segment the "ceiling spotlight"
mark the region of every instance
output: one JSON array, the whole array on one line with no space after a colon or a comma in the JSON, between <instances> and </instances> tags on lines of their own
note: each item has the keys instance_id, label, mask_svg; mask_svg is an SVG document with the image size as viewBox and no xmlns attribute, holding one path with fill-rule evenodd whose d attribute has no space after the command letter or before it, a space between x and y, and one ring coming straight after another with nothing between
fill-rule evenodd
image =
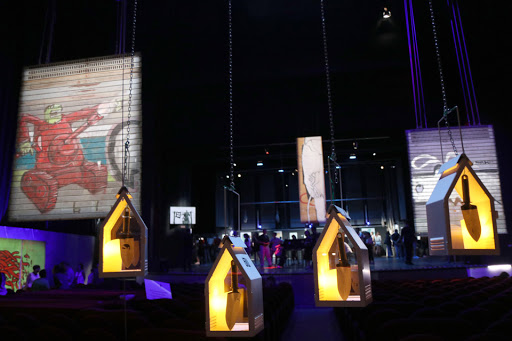
<instances>
[{"instance_id":1,"label":"ceiling spotlight","mask_svg":"<svg viewBox=\"0 0 512 341\"><path fill-rule=\"evenodd\" d=\"M382 169L384 169L384 166L379 167Z\"/></svg>"},{"instance_id":2,"label":"ceiling spotlight","mask_svg":"<svg viewBox=\"0 0 512 341\"><path fill-rule=\"evenodd\" d=\"M373 156L376 156L376 153L374 151Z\"/></svg>"},{"instance_id":3,"label":"ceiling spotlight","mask_svg":"<svg viewBox=\"0 0 512 341\"><path fill-rule=\"evenodd\" d=\"M391 17L391 11L386 7L385 6L383 10L383 14L382 14L384 19L387 19Z\"/></svg>"},{"instance_id":4,"label":"ceiling spotlight","mask_svg":"<svg viewBox=\"0 0 512 341\"><path fill-rule=\"evenodd\" d=\"M241 177L243 176L240 174L238 174L239 179Z\"/></svg>"}]
</instances>

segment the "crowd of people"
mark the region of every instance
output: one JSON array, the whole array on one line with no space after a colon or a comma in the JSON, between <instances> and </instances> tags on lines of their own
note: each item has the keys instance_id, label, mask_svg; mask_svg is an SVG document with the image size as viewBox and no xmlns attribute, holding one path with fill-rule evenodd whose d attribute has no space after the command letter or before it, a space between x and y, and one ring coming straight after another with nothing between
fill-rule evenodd
<instances>
[{"instance_id":1,"label":"crowd of people","mask_svg":"<svg viewBox=\"0 0 512 341\"><path fill-rule=\"evenodd\" d=\"M304 239L298 239L294 234L290 240L284 240L277 235L274 231L270 237L267 230L263 229L261 234L255 233L244 233L242 237L246 246L246 251L253 261L262 268L266 266L268 267L283 268L285 264L300 265L307 267L312 267L312 259L313 249L319 237L315 227L305 231ZM217 235L209 243L207 238L201 237L197 237L193 244L193 254L192 258L195 264L207 264L213 262L217 257L221 240ZM287 263L288 257L291 260ZM238 232L235 231L235 237Z\"/></svg>"},{"instance_id":2,"label":"crowd of people","mask_svg":"<svg viewBox=\"0 0 512 341\"><path fill-rule=\"evenodd\" d=\"M88 276L86 276L83 264L79 264L75 271L67 262L61 262L53 267L49 274L46 269L41 269L41 265L34 265L31 272L27 275L26 280L21 290L34 292L39 291L44 291L52 289L67 289L87 285L97 285L103 280L99 278L98 268L97 264L93 265ZM2 273L0 288L0 295L5 295L9 292L5 287L5 274Z\"/></svg>"},{"instance_id":3,"label":"crowd of people","mask_svg":"<svg viewBox=\"0 0 512 341\"><path fill-rule=\"evenodd\" d=\"M246 251L253 261L262 268L267 267L281 268L286 265L312 267L313 250L320 235L314 226L304 232L304 238L299 239L293 234L291 239L282 240L275 231L270 234L265 228L259 233L245 233L241 236L246 246ZM401 233L396 229L391 235L388 230L384 237L378 232L368 232L356 227L356 231L368 250L370 263L374 264L376 257L403 259L405 263L411 265L414 251L415 235L412 228L407 225L402 228ZM209 243L207 238L199 237L194 241L194 264L208 264L213 262L217 257L221 240L217 235ZM345 241L346 252L349 257L353 256L352 247Z\"/></svg>"}]
</instances>

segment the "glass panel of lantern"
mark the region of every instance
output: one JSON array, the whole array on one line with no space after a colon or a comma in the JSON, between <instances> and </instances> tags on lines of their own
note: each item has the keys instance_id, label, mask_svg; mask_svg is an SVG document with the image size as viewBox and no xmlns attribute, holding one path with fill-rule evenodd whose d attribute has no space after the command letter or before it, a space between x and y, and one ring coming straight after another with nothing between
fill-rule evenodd
<instances>
[{"instance_id":1,"label":"glass panel of lantern","mask_svg":"<svg viewBox=\"0 0 512 341\"><path fill-rule=\"evenodd\" d=\"M372 302L371 278L368 249L349 222L350 216L341 208L331 204L328 213L328 218L325 226L313 250L313 258L315 289L315 300L316 306L329 307L363 307Z\"/></svg>"},{"instance_id":2,"label":"glass panel of lantern","mask_svg":"<svg viewBox=\"0 0 512 341\"><path fill-rule=\"evenodd\" d=\"M116 202L100 227L100 238L99 277L132 277L145 276L147 273L147 228L142 219L130 200L132 197L124 186L118 193Z\"/></svg>"},{"instance_id":3,"label":"glass panel of lantern","mask_svg":"<svg viewBox=\"0 0 512 341\"><path fill-rule=\"evenodd\" d=\"M221 250L206 279L205 284L206 316L206 336L224 337L222 336L245 337L255 336L264 328L262 280L261 276L245 250L246 245L241 238L225 236L220 245Z\"/></svg>"},{"instance_id":4,"label":"glass panel of lantern","mask_svg":"<svg viewBox=\"0 0 512 341\"><path fill-rule=\"evenodd\" d=\"M497 215L494 204L494 199L472 168L472 163L464 153L447 162L438 170L441 175L426 205L429 242L431 255L499 255L499 246L496 221Z\"/></svg>"}]
</instances>

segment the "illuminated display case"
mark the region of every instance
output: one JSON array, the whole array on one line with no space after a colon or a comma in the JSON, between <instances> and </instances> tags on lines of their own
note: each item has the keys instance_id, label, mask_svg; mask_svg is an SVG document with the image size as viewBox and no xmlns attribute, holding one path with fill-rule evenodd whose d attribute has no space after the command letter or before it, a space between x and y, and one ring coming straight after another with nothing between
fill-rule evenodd
<instances>
[{"instance_id":1,"label":"illuminated display case","mask_svg":"<svg viewBox=\"0 0 512 341\"><path fill-rule=\"evenodd\" d=\"M245 250L246 246L241 238L225 236L220 245L221 250L206 279L205 284L206 316L206 335L214 337L224 337L228 336L239 337L251 337L259 333L264 327L262 278Z\"/></svg>"},{"instance_id":2,"label":"illuminated display case","mask_svg":"<svg viewBox=\"0 0 512 341\"><path fill-rule=\"evenodd\" d=\"M472 163L465 154L461 154L442 165L439 171L441 175L426 205L429 242L431 255L496 255L500 254L496 221L497 215L494 204L494 199L471 167ZM458 205L448 205L454 202Z\"/></svg>"},{"instance_id":3,"label":"illuminated display case","mask_svg":"<svg viewBox=\"0 0 512 341\"><path fill-rule=\"evenodd\" d=\"M371 274L369 261L368 250L348 221L350 219L345 211L335 205L331 205L328 211L328 218L325 226L313 251L313 258L315 289L315 300L316 306L325 307L364 307L372 302ZM351 250L355 257L348 259L346 250L348 249L345 236L353 246Z\"/></svg>"},{"instance_id":4,"label":"illuminated display case","mask_svg":"<svg viewBox=\"0 0 512 341\"><path fill-rule=\"evenodd\" d=\"M117 200L100 228L100 239L99 277L131 277L146 276L148 265L147 258L147 228L131 201L132 197L126 187L122 187L117 196Z\"/></svg>"}]
</instances>

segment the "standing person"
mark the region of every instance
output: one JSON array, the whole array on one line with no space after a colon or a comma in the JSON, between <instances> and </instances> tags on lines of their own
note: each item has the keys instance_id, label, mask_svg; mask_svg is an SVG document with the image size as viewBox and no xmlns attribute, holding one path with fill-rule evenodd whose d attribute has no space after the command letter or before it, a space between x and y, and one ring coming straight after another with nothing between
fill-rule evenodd
<instances>
[{"instance_id":1,"label":"standing person","mask_svg":"<svg viewBox=\"0 0 512 341\"><path fill-rule=\"evenodd\" d=\"M277 244L275 246L274 257L275 255L276 264L277 268L282 268L284 265L286 261L286 254L284 248L283 242L279 239L280 242Z\"/></svg>"},{"instance_id":2,"label":"standing person","mask_svg":"<svg viewBox=\"0 0 512 341\"><path fill-rule=\"evenodd\" d=\"M273 237L270 241L270 248L271 256L275 256L277 245L281 244L282 240L277 237L277 233L273 232ZM277 257L273 257L275 258L275 264L279 263Z\"/></svg>"},{"instance_id":3,"label":"standing person","mask_svg":"<svg viewBox=\"0 0 512 341\"><path fill-rule=\"evenodd\" d=\"M204 239L201 237L199 237L196 242L197 244L197 252L200 264L204 264L205 262L205 248Z\"/></svg>"},{"instance_id":4,"label":"standing person","mask_svg":"<svg viewBox=\"0 0 512 341\"><path fill-rule=\"evenodd\" d=\"M400 257L399 252L399 247L398 243L400 239L400 236L398 232L398 229L395 229L394 233L391 236L391 238L394 250L394 256L395 258L399 258Z\"/></svg>"},{"instance_id":5,"label":"standing person","mask_svg":"<svg viewBox=\"0 0 512 341\"><path fill-rule=\"evenodd\" d=\"M372 237L370 233L366 231L364 231L362 240L366 247L367 247L368 251L369 260L370 264L374 264L373 242L373 241Z\"/></svg>"},{"instance_id":6,"label":"standing person","mask_svg":"<svg viewBox=\"0 0 512 341\"><path fill-rule=\"evenodd\" d=\"M413 253L413 246L415 239L415 235L413 230L409 225L405 225L403 229L402 230L402 240L405 251L405 264L412 265L413 265L412 261Z\"/></svg>"},{"instance_id":7,"label":"standing person","mask_svg":"<svg viewBox=\"0 0 512 341\"><path fill-rule=\"evenodd\" d=\"M99 276L98 265L98 263L94 263L91 269L91 271L87 279L87 285L97 285L101 283Z\"/></svg>"},{"instance_id":8,"label":"standing person","mask_svg":"<svg viewBox=\"0 0 512 341\"><path fill-rule=\"evenodd\" d=\"M258 238L258 243L260 246L260 264L263 269L264 267L264 263L266 257L268 265L270 268L272 265L272 261L269 248L270 240L267 234L267 230L263 228L263 232Z\"/></svg>"},{"instance_id":9,"label":"standing person","mask_svg":"<svg viewBox=\"0 0 512 341\"><path fill-rule=\"evenodd\" d=\"M294 265L296 260L298 264L298 254L297 256L299 246L297 238L294 234L292 237L291 248L291 254L292 262Z\"/></svg>"},{"instance_id":10,"label":"standing person","mask_svg":"<svg viewBox=\"0 0 512 341\"><path fill-rule=\"evenodd\" d=\"M210 244L208 242L208 238L204 238L204 255L205 263L211 263L210 250Z\"/></svg>"},{"instance_id":11,"label":"standing person","mask_svg":"<svg viewBox=\"0 0 512 341\"><path fill-rule=\"evenodd\" d=\"M254 262L256 263L259 259L260 246L258 242L258 235L256 232L254 235L253 233L252 243L252 247L254 258Z\"/></svg>"},{"instance_id":12,"label":"standing person","mask_svg":"<svg viewBox=\"0 0 512 341\"><path fill-rule=\"evenodd\" d=\"M311 236L313 240L313 249L316 244L316 243L320 236L320 233L317 232L317 230L316 226L313 226L311 229Z\"/></svg>"},{"instance_id":13,"label":"standing person","mask_svg":"<svg viewBox=\"0 0 512 341\"><path fill-rule=\"evenodd\" d=\"M384 242L384 243L386 247L386 256L387 258L391 258L393 254L392 249L392 243L391 236L389 230L386 231L386 236Z\"/></svg>"},{"instance_id":14,"label":"standing person","mask_svg":"<svg viewBox=\"0 0 512 341\"><path fill-rule=\"evenodd\" d=\"M44 269L40 271L40 278L36 279L32 284L31 291L45 291L50 289L50 286L48 281L46 278L46 270Z\"/></svg>"},{"instance_id":15,"label":"standing person","mask_svg":"<svg viewBox=\"0 0 512 341\"><path fill-rule=\"evenodd\" d=\"M382 247L382 238L380 234L380 232L376 232L375 239L375 255L379 257L382 256L383 252Z\"/></svg>"},{"instance_id":16,"label":"standing person","mask_svg":"<svg viewBox=\"0 0 512 341\"><path fill-rule=\"evenodd\" d=\"M185 272L193 270L192 269L192 262L194 251L194 243L191 230L188 228L186 228L183 234L183 268Z\"/></svg>"},{"instance_id":17,"label":"standing person","mask_svg":"<svg viewBox=\"0 0 512 341\"><path fill-rule=\"evenodd\" d=\"M7 289L5 288L6 276L4 272L1 272L0 275L0 296L4 296L7 295Z\"/></svg>"},{"instance_id":18,"label":"standing person","mask_svg":"<svg viewBox=\"0 0 512 341\"><path fill-rule=\"evenodd\" d=\"M253 255L252 254L252 243L249 234L246 233L243 235L244 239L244 243L246 246L246 251L249 256Z\"/></svg>"},{"instance_id":19,"label":"standing person","mask_svg":"<svg viewBox=\"0 0 512 341\"><path fill-rule=\"evenodd\" d=\"M314 241L308 229L307 231L305 231L304 252L304 257L306 269L311 267L312 258L312 254L314 246Z\"/></svg>"},{"instance_id":20,"label":"standing person","mask_svg":"<svg viewBox=\"0 0 512 341\"><path fill-rule=\"evenodd\" d=\"M33 283L36 279L40 278L39 271L40 273L40 266L38 265L34 265L33 268L33 272L30 273L27 277L26 284L26 288L31 288Z\"/></svg>"},{"instance_id":21,"label":"standing person","mask_svg":"<svg viewBox=\"0 0 512 341\"><path fill-rule=\"evenodd\" d=\"M80 262L78 269L75 273L74 280L76 285L82 284L82 286L85 282L85 276L84 265L81 263Z\"/></svg>"},{"instance_id":22,"label":"standing person","mask_svg":"<svg viewBox=\"0 0 512 341\"><path fill-rule=\"evenodd\" d=\"M220 242L221 244L221 239L216 235L213 241L213 259L216 259L220 250L219 251Z\"/></svg>"}]
</instances>

